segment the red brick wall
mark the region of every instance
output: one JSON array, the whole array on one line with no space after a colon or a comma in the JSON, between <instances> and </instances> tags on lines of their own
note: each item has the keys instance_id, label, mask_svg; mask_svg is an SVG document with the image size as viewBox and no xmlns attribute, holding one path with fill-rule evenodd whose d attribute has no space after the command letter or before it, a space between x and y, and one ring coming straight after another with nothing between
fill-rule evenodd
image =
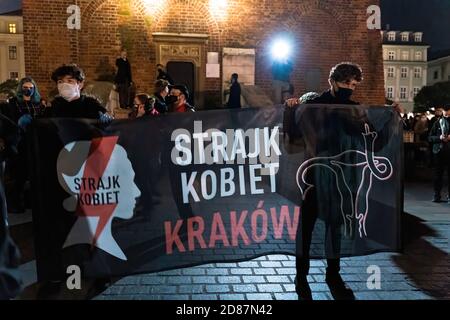
<instances>
[{"instance_id":1,"label":"red brick wall","mask_svg":"<svg viewBox=\"0 0 450 320\"><path fill-rule=\"evenodd\" d=\"M48 75L61 63L78 62L85 70L89 79L93 79L106 70L114 70L115 59L122 45L128 46L134 79L140 91L150 91L155 77L155 49L152 39L152 32L191 33L209 34L209 39L204 54L208 51L220 52L223 47L256 48L256 83L269 93L272 79L269 43L278 32L288 32L293 36L296 47L294 64L295 68L292 78L296 94L302 94L306 89L305 73L312 69L320 69L322 90L328 87L327 78L330 67L341 61L352 61L360 64L364 71L364 80L355 98L363 103L380 104L384 102L384 82L381 52L381 39L379 31L368 31L366 24L366 9L369 5L377 4L378 0L341 1L337 0L300 0L282 1L260 0L229 0L228 18L225 22L217 20L209 14L209 0L166 0L169 6L157 14L148 15L143 0L78 0L82 13L82 30L68 30L66 26L66 9L74 0L23 0L26 61L26 72L37 80L45 94L53 87ZM206 79L204 91L221 93L221 79ZM128 35L124 40L123 33Z\"/></svg>"}]
</instances>

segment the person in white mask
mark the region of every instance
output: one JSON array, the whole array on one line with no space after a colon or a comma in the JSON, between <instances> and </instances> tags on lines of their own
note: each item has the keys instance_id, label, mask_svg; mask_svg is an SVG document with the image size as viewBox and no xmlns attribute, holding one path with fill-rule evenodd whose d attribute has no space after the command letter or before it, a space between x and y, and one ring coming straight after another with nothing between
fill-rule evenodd
<instances>
[{"instance_id":1,"label":"person in white mask","mask_svg":"<svg viewBox=\"0 0 450 320\"><path fill-rule=\"evenodd\" d=\"M85 79L85 75L82 69L74 64L69 65L64 65L56 69L52 75L52 79L57 85L59 95L55 97L51 104L51 110L50 114L52 117L67 118L78 118L97 119L106 122L112 120L112 117L108 116L106 109L103 107L98 99L94 97L82 94Z\"/></svg>"}]
</instances>

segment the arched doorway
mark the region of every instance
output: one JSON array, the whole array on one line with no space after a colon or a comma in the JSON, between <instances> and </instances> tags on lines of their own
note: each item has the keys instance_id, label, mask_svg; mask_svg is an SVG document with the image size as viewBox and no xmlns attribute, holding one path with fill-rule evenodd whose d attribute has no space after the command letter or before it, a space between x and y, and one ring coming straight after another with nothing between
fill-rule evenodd
<instances>
[{"instance_id":1,"label":"arched doorway","mask_svg":"<svg viewBox=\"0 0 450 320\"><path fill-rule=\"evenodd\" d=\"M196 107L202 107L204 103L205 75L206 71L206 63L205 52L208 39L208 35L202 34L185 34L163 33L153 33L153 39L156 49L156 62L165 66L169 74L177 84L186 84L193 98L189 101Z\"/></svg>"},{"instance_id":2,"label":"arched doorway","mask_svg":"<svg viewBox=\"0 0 450 320\"><path fill-rule=\"evenodd\" d=\"M196 104L195 94L196 90L195 81L195 65L191 62L173 61L169 61L166 66L168 75L170 75L174 82L174 84L180 84L184 85L188 88L189 92L189 97L188 102L195 106Z\"/></svg>"}]
</instances>

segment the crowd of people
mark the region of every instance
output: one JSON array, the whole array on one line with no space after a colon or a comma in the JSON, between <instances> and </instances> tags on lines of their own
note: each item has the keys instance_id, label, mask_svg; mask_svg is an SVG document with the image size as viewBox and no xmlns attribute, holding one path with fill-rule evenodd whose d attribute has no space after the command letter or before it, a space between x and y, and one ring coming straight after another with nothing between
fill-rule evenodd
<instances>
[{"instance_id":1,"label":"crowd of people","mask_svg":"<svg viewBox=\"0 0 450 320\"><path fill-rule=\"evenodd\" d=\"M75 118L94 119L105 124L112 121L113 117L101 103L98 98L83 93L86 77L84 71L78 66L74 64L60 66L50 75L58 90L58 95L48 103L41 97L38 85L30 76L20 80L14 96L5 104L0 105L0 202L1 207L0 228L0 269L8 273L0 273L0 299L14 297L20 287L20 278L16 269L20 260L15 246L9 237L8 228L8 214L24 213L27 208L31 208L31 191L28 182L30 180L29 161L32 161L27 146L29 137L27 133L32 122L39 118ZM188 103L189 91L185 85L173 84L166 80L160 72L152 94L142 93L134 95L133 106L129 106L129 88L132 83L131 72L126 56L126 52L122 52L121 57L117 59L118 71L115 80L115 90L119 92L120 107L124 109L131 109L129 116L130 120L145 117L152 117L171 112L195 112L195 108Z\"/></svg>"},{"instance_id":2,"label":"crowd of people","mask_svg":"<svg viewBox=\"0 0 450 320\"><path fill-rule=\"evenodd\" d=\"M2 197L2 222L7 224L6 213L22 213L30 203L26 194L26 184L29 177L28 169L28 161L32 161L27 152L27 130L35 118L80 118L95 119L103 123L108 123L114 119L96 98L82 93L86 78L82 69L76 65L63 65L55 70L51 77L58 89L58 94L50 103L42 102L37 83L30 77L20 80L16 95L0 110L0 160L7 166L1 166L0 192L3 192L3 182L6 187L6 200ZM129 86L132 82L131 73L125 52L117 61L118 73L116 80L116 88L122 96L119 100L121 108L130 109L129 116L130 120L146 117L155 117L174 112L195 112L195 108L189 104L189 90L185 85L169 83L168 76L161 67L152 94L140 93L134 96L132 106L128 105ZM434 183L435 192L433 201L441 201L442 177L446 168L450 179L450 123L447 115L450 111L448 107L436 109L436 117L431 122L425 117L419 117L413 120L404 119L405 129L413 128L420 139L424 139L431 143L435 166ZM351 100L353 92L362 80L362 70L357 64L341 63L332 68L329 79L330 89L321 94L308 93L300 98L288 99L285 104L288 110L300 104L342 104L352 105L359 104ZM297 255L297 267L296 290L299 296L304 299L311 299L311 292L307 280L310 265L309 250L312 232L317 216L317 200L313 192L306 200L303 209L307 214L302 215L306 220L302 221L303 230L300 249L302 253ZM339 275L340 270L339 251L336 256L328 259L326 281L338 296L351 299L354 295ZM237 74L233 74L231 80L230 96L227 106L233 108L240 108L240 88ZM400 105L393 105L398 113L402 111ZM298 133L301 128L291 128L291 132Z\"/></svg>"},{"instance_id":3,"label":"crowd of people","mask_svg":"<svg viewBox=\"0 0 450 320\"><path fill-rule=\"evenodd\" d=\"M434 115L424 113L413 115L403 115L403 125L405 132L410 132L413 137L409 142L413 142L423 147L415 153L413 161L431 165L433 169L433 182L434 192L432 202L442 202L442 190L446 171L447 173L447 181L450 181L450 114L450 105L434 107ZM450 182L449 184L447 198L443 199L450 204Z\"/></svg>"}]
</instances>

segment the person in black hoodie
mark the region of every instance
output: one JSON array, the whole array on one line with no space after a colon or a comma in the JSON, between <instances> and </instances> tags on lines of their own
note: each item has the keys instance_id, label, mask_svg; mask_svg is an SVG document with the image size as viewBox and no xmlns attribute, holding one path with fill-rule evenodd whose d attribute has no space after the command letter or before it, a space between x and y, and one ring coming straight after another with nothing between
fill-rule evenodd
<instances>
[{"instance_id":1,"label":"person in black hoodie","mask_svg":"<svg viewBox=\"0 0 450 320\"><path fill-rule=\"evenodd\" d=\"M297 294L302 300L312 300L311 290L307 281L310 265L310 249L313 231L321 208L328 206L320 204L320 190L313 188L307 195L302 204L302 210L301 233L298 233L297 246L296 264L297 276L295 281ZM300 103L311 104L319 104L360 105L351 99L353 93L359 84L363 80L361 68L356 64L345 62L332 67L329 77L330 89L324 92L319 96L306 101L300 101L296 98L287 100L285 104L289 107L294 107ZM332 294L337 300L351 300L355 298L351 288L344 282L339 273L340 269L341 222L326 212L320 212L326 218L327 243L324 248L330 253L327 257L326 280ZM317 142L316 149L319 146L329 148L339 147L338 139L343 130L360 132L360 128L345 118L331 118L326 123L328 131L336 133L326 137L326 141ZM391 106L395 112L399 113L403 111L401 106L395 103ZM298 128L297 136L302 136L302 128ZM320 150L312 150L313 153L320 153ZM312 123L310 127L317 127ZM330 149L326 151L333 153ZM314 120L314 116L309 118Z\"/></svg>"},{"instance_id":2,"label":"person in black hoodie","mask_svg":"<svg viewBox=\"0 0 450 320\"><path fill-rule=\"evenodd\" d=\"M310 264L309 252L314 228L318 216L319 206L315 187L312 192L309 192L303 204L302 224L301 240L297 241L301 244L301 254L297 254L296 259L297 276L296 279L296 290L299 297L305 300L312 300L311 290L307 281L307 276L309 272ZM362 80L362 71L359 66L351 63L341 63L332 68L329 78L330 89L324 92L320 96L304 102L307 104L332 104L355 105L360 104L350 99L353 92ZM348 287L339 274L340 268L340 258L327 258L326 281L332 292L339 299L355 299L352 290ZM339 252L340 240L340 235L338 229L340 225L335 226L331 225L333 246ZM290 107L300 103L299 99L290 99L285 102Z\"/></svg>"},{"instance_id":3,"label":"person in black hoodie","mask_svg":"<svg viewBox=\"0 0 450 320\"><path fill-rule=\"evenodd\" d=\"M51 106L46 114L47 117L66 118L78 118L99 120L103 124L109 123L113 118L107 114L105 109L97 98L87 96L81 93L84 85L85 75L81 68L74 64L60 66L54 71L51 78L57 85L59 95L51 102ZM60 279L54 279L43 282L38 289L38 299L45 299L52 297L60 292L63 281ZM93 290L104 290L106 284L110 282L110 278L97 278L92 285Z\"/></svg>"},{"instance_id":4,"label":"person in black hoodie","mask_svg":"<svg viewBox=\"0 0 450 320\"><path fill-rule=\"evenodd\" d=\"M82 69L73 64L71 65L64 65L56 69L52 75L52 80L57 84L59 95L52 101L50 114L52 117L67 118L76 118L97 119L106 122L112 118L107 114L105 109L97 98L85 95L81 93L84 85L85 75Z\"/></svg>"}]
</instances>

